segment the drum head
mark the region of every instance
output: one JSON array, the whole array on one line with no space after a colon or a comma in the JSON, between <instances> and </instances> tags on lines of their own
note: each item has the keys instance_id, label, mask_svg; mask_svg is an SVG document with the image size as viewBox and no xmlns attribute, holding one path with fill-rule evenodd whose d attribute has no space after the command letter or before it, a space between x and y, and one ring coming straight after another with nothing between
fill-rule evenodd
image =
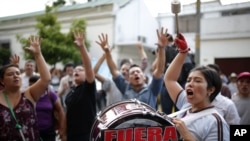
<instances>
[{"instance_id":1,"label":"drum head","mask_svg":"<svg viewBox=\"0 0 250 141\"><path fill-rule=\"evenodd\" d=\"M116 131L121 132L118 130L126 129L124 130L130 129L134 137L135 133L135 129L139 127L145 127L145 132L149 132L147 131L147 127L152 127L161 128L162 136L164 136L164 131L165 127L173 127L175 133L178 138L180 136L179 135L175 129L174 125L165 115L161 113L161 114L156 111L148 105L144 103L139 102L139 105L137 102L139 101L122 101L124 102L119 102L112 105L108 107L102 112L98 115L92 127L90 138L90 141L102 141L106 140L104 138L106 131L111 130L115 132L111 134L116 134ZM112 139L112 141L120 141L117 139Z\"/></svg>"},{"instance_id":2,"label":"drum head","mask_svg":"<svg viewBox=\"0 0 250 141\"><path fill-rule=\"evenodd\" d=\"M118 120L111 125L110 126L109 128L114 129L126 128L133 127L143 127L160 126L173 126L173 124L169 122L169 121L158 116L151 115L149 114L145 115L137 113L138 114L132 114L134 115L127 116Z\"/></svg>"}]
</instances>

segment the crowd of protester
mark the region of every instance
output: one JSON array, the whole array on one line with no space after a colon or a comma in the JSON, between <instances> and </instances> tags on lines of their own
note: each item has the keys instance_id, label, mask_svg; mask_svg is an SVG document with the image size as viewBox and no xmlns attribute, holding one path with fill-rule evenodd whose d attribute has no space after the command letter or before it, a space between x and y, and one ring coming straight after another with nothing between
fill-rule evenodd
<instances>
[{"instance_id":1,"label":"crowd of protester","mask_svg":"<svg viewBox=\"0 0 250 141\"><path fill-rule=\"evenodd\" d=\"M90 139L90 134L93 123L99 110L103 110L107 107L117 102L132 99L136 99L147 104L156 110L159 110L167 115L179 112L172 120L175 125L183 140L195 140L204 141L208 140L229 141L229 125L250 125L250 111L248 107L250 104L250 73L245 70L238 74L233 72L227 77L224 76L220 67L216 64L209 64L205 66L195 66L189 52L189 48L184 36L180 33L174 38L168 33L167 29L161 28L156 30L157 41L156 42L155 59L150 67L148 58L142 44L139 42L136 46L141 57L141 64L135 64L133 60L129 58L124 58L118 66L112 56L112 48L109 43L108 35L103 33L98 36L96 42L103 54L93 67L91 63L91 58L84 44L85 39L83 31L76 31L73 33L76 47L79 51L81 55L82 65L76 65L72 63L65 64L64 69L53 68L49 69L41 51L42 44L40 38L36 36L32 36L29 40L30 46L25 49L34 56L34 60L26 60L23 71L19 65L20 57L14 54L10 59L10 64L1 67L0 72L0 141L16 140L49 141L55 141L58 136L61 141L86 141ZM106 60L112 79L97 72L104 61ZM149 80L145 71L147 67L151 68L152 79ZM101 83L101 89L97 91L96 80Z\"/></svg>"}]
</instances>

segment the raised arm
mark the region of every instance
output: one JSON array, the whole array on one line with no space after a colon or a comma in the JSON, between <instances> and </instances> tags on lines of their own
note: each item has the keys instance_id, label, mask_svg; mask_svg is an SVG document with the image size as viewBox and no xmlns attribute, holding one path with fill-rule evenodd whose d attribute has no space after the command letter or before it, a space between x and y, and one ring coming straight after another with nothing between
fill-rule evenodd
<instances>
[{"instance_id":1,"label":"raised arm","mask_svg":"<svg viewBox=\"0 0 250 141\"><path fill-rule=\"evenodd\" d=\"M95 76L91 65L91 61L88 53L84 43L84 33L81 31L75 31L74 34L74 39L75 39L74 43L75 43L77 48L80 50L81 56L82 61L84 65L86 76L86 81L90 83L93 83L91 82L95 81Z\"/></svg>"},{"instance_id":2,"label":"raised arm","mask_svg":"<svg viewBox=\"0 0 250 141\"><path fill-rule=\"evenodd\" d=\"M98 71L101 65L105 59L105 54L103 54L99 59L95 65L93 69L95 74L96 79L102 83L104 82L105 78L101 75L98 73Z\"/></svg>"},{"instance_id":3,"label":"raised arm","mask_svg":"<svg viewBox=\"0 0 250 141\"><path fill-rule=\"evenodd\" d=\"M142 43L138 43L137 46L138 49L141 57L141 67L142 71L145 71L146 67L147 69L148 63L148 58L143 46Z\"/></svg>"},{"instance_id":4,"label":"raised arm","mask_svg":"<svg viewBox=\"0 0 250 141\"><path fill-rule=\"evenodd\" d=\"M180 75L182 67L185 61L185 59L188 53L189 49L187 45L186 41L183 35L182 34L178 34L177 38L175 39L175 43L177 46L179 50L179 52L174 59L170 64L167 70L166 71L164 78L165 85L170 95L171 98L175 103L178 96L178 95L183 89L182 87L177 81Z\"/></svg>"},{"instance_id":5,"label":"raised arm","mask_svg":"<svg viewBox=\"0 0 250 141\"><path fill-rule=\"evenodd\" d=\"M25 93L26 96L33 102L37 101L40 97L46 90L49 84L51 79L51 75L49 71L48 67L43 56L40 48L41 40L40 38L36 36L31 36L29 40L30 44L30 47L24 48L29 51L33 54L33 55L35 59L37 65L38 71L40 75L40 79L26 90Z\"/></svg>"},{"instance_id":6,"label":"raised arm","mask_svg":"<svg viewBox=\"0 0 250 141\"><path fill-rule=\"evenodd\" d=\"M162 73L164 68L165 60L165 48L167 45L169 41L168 42L168 37L166 36L167 34L167 28L164 33L164 28L162 27L160 31L158 29L156 30L158 39L158 43L156 43L156 44L158 48L158 55L156 56L157 58L155 63L155 65L156 63L155 68L153 72L153 76L156 78L158 78L162 77Z\"/></svg>"},{"instance_id":7,"label":"raised arm","mask_svg":"<svg viewBox=\"0 0 250 141\"><path fill-rule=\"evenodd\" d=\"M118 70L116 65L113 60L110 50L111 50L110 47L108 43L108 36L106 33L105 36L102 32L102 34L97 37L99 37L99 41L96 41L97 44L99 44L105 53L106 60L111 73L113 77L114 78L118 77L119 73L119 70Z\"/></svg>"},{"instance_id":8,"label":"raised arm","mask_svg":"<svg viewBox=\"0 0 250 141\"><path fill-rule=\"evenodd\" d=\"M10 63L15 65L18 66L19 66L20 58L18 55L15 54L11 56L10 59Z\"/></svg>"},{"instance_id":9,"label":"raised arm","mask_svg":"<svg viewBox=\"0 0 250 141\"><path fill-rule=\"evenodd\" d=\"M157 64L159 56L158 58L159 55L157 54L159 54L158 49L156 49L155 54L155 59L153 61L151 67L153 73L156 68L158 64ZM164 67L162 71L163 73L164 71Z\"/></svg>"}]
</instances>

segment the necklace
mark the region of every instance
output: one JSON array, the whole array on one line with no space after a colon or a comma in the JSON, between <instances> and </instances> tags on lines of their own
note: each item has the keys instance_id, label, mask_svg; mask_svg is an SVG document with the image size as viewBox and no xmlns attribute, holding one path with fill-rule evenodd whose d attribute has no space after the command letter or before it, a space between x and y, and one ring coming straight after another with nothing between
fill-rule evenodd
<instances>
[{"instance_id":1,"label":"necklace","mask_svg":"<svg viewBox=\"0 0 250 141\"><path fill-rule=\"evenodd\" d=\"M25 141L25 139L23 133L21 129L22 129L22 127L17 120L17 119L13 110L13 108L10 103L9 99L5 91L3 91L4 97L10 111L12 116L16 122L15 128L19 130L21 136L23 141Z\"/></svg>"}]
</instances>

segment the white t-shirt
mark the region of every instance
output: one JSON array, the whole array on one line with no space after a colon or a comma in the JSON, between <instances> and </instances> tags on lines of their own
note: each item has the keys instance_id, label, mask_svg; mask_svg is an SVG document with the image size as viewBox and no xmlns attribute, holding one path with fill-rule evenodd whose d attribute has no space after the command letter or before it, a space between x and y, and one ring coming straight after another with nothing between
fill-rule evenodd
<instances>
[{"instance_id":1,"label":"white t-shirt","mask_svg":"<svg viewBox=\"0 0 250 141\"><path fill-rule=\"evenodd\" d=\"M105 79L103 83L102 84L102 88L106 93L107 106L109 106L111 104L118 102L122 100L122 95L118 88L117 88L115 84L112 80L108 79Z\"/></svg>"},{"instance_id":2,"label":"white t-shirt","mask_svg":"<svg viewBox=\"0 0 250 141\"><path fill-rule=\"evenodd\" d=\"M62 77L60 81L60 84L58 88L58 92L62 91L64 89L65 83L69 83L67 84L65 85L71 85L69 84L70 82L72 86L74 84L74 80L73 77L68 76L70 75L65 75L67 76ZM69 92L70 91L70 87L69 87L65 90L64 91L61 96L62 104L63 107L66 108L66 106L65 102L66 96Z\"/></svg>"},{"instance_id":3,"label":"white t-shirt","mask_svg":"<svg viewBox=\"0 0 250 141\"><path fill-rule=\"evenodd\" d=\"M21 76L22 81L21 92L24 92L29 86L29 81L30 77L25 74L27 73L22 73ZM35 72L33 72L33 75L35 75L39 76L39 74Z\"/></svg>"},{"instance_id":4,"label":"white t-shirt","mask_svg":"<svg viewBox=\"0 0 250 141\"><path fill-rule=\"evenodd\" d=\"M236 125L240 124L240 118L235 105L232 100L224 96L219 93L212 102L212 105L216 106L215 107L221 115L226 121L229 125Z\"/></svg>"},{"instance_id":5,"label":"white t-shirt","mask_svg":"<svg viewBox=\"0 0 250 141\"><path fill-rule=\"evenodd\" d=\"M185 122L188 129L198 141L218 141L218 123L216 118L211 113L194 120L191 122ZM179 94L176 105L180 110L189 107L190 105L187 101L186 97L186 93L187 92L183 91ZM219 115L222 122L223 141L229 141L229 137L230 137L229 133L230 133L228 123ZM197 114L200 112L192 113L186 112L186 113L185 117L190 116L193 114Z\"/></svg>"},{"instance_id":6,"label":"white t-shirt","mask_svg":"<svg viewBox=\"0 0 250 141\"><path fill-rule=\"evenodd\" d=\"M250 105L250 97L246 98L242 98L237 94L236 94L232 96L232 100L235 104L240 117L241 117L241 119L240 124L243 125L250 125L250 107L249 109Z\"/></svg>"}]
</instances>

